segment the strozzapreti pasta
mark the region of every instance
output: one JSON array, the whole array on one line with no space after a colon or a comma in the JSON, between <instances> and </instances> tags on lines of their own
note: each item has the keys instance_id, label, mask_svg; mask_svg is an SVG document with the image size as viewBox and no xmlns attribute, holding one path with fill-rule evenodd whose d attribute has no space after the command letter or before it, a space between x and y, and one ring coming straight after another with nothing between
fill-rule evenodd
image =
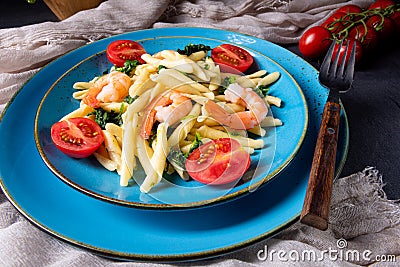
<instances>
[{"instance_id":1,"label":"strozzapreti pasta","mask_svg":"<svg viewBox=\"0 0 400 267\"><path fill-rule=\"evenodd\" d=\"M283 125L280 120L272 117L269 111L269 105L281 106L281 99L267 94L268 87L279 79L280 75L277 71L270 73L266 70L259 70L245 76L234 71L222 71L220 65L207 55L207 51L197 51L188 55L181 54L173 50L164 50L152 55L146 53L141 55L142 64L137 65L126 73L114 66L110 69L109 73L89 81L79 81L74 84L75 91L73 97L80 102L79 108L65 115L61 120L79 117L85 117L97 121L102 128L104 142L93 155L104 168L110 171L115 171L119 174L121 186L128 186L129 181L134 177L138 163L142 166L146 174L144 181L139 185L142 192L148 192L161 181L164 172L176 173L185 180L190 179L185 167L186 157L195 149L211 140L222 138L235 139L248 154L264 147L263 138L249 138L248 133L261 137L268 131L264 128Z\"/></svg>"}]
</instances>

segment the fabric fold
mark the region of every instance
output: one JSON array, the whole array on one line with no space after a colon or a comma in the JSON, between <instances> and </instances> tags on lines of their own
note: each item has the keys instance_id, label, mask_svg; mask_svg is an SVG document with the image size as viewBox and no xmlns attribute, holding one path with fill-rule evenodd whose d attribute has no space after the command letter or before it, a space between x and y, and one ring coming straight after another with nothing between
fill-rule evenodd
<instances>
[{"instance_id":1,"label":"fabric fold","mask_svg":"<svg viewBox=\"0 0 400 267\"><path fill-rule=\"evenodd\" d=\"M0 44L0 72L9 73L16 72L27 68L35 64L44 63L61 55L71 50L97 40L114 35L122 33L146 28L150 27L162 15L169 3L167 0L161 1L130 1L112 0L103 2L98 8L83 11L78 13L63 21L57 22L48 22L11 29L4 29L0 30L0 38L2 41ZM142 7L140 9L134 8L138 6Z\"/></svg>"},{"instance_id":2,"label":"fabric fold","mask_svg":"<svg viewBox=\"0 0 400 267\"><path fill-rule=\"evenodd\" d=\"M333 10L341 5L349 3L344 0L328 1L291 1L287 0L251 1L215 1L207 0L189 1L175 0L145 1L133 0L129 1L119 0L109 0L104 2L97 8L79 12L63 21L57 22L48 22L9 29L0 29L0 73L3 73L3 79L8 80L12 79L4 76L12 76L16 73L23 74L20 79L16 79L13 86L6 86L0 80L0 111L4 110L5 104L11 97L33 74L30 70L42 67L52 60L72 50L94 41L125 32L149 28L172 27L205 27L218 28L235 31L251 35L277 43L285 44L298 42L303 31L308 27L322 20ZM358 0L353 2L364 7L370 4L371 0L364 1Z\"/></svg>"}]
</instances>

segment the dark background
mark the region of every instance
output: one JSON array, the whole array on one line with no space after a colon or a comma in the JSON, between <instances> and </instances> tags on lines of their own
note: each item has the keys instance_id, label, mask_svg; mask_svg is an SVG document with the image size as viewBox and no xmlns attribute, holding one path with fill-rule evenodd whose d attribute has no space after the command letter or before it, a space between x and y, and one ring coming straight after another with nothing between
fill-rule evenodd
<instances>
[{"instance_id":1,"label":"dark background","mask_svg":"<svg viewBox=\"0 0 400 267\"><path fill-rule=\"evenodd\" d=\"M400 37L378 47L373 54L364 55L363 60L356 68L355 79L352 90L341 96L348 118L350 129L350 141L348 157L341 176L345 176L362 170L368 166L375 166L381 173L386 185L384 189L390 199L400 199L400 174L399 167L400 159L400 49ZM0 28L19 27L25 25L49 21L58 21L57 17L51 12L43 2L39 0L34 4L29 4L24 0L0 0ZM283 46L301 57L297 44ZM319 69L318 62L309 61L313 65Z\"/></svg>"}]
</instances>

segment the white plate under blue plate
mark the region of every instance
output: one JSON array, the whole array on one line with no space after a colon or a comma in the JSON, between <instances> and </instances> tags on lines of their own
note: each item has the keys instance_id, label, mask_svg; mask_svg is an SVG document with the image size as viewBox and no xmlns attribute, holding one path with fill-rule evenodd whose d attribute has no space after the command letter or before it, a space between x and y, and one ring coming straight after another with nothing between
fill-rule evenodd
<instances>
[{"instance_id":1,"label":"white plate under blue plate","mask_svg":"<svg viewBox=\"0 0 400 267\"><path fill-rule=\"evenodd\" d=\"M12 204L31 222L45 231L70 243L110 257L149 261L176 261L206 258L228 253L244 247L271 236L297 220L303 204L314 147L323 108L328 92L318 82L318 72L301 58L278 46L260 39L232 32L213 29L191 28L171 28L169 29L154 29L129 33L90 44L52 62L26 83L11 102L2 115L0 126L0 165L1 187ZM264 53L288 71L302 88L309 108L309 123L305 139L296 156L276 177L250 194L232 201L197 209L164 211L139 209L105 202L81 193L61 181L47 168L37 150L34 137L34 122L36 111L46 91L66 72L73 66L104 48L105 43L121 38L138 39L166 36L175 36L181 38L205 35L216 40L240 44L260 53ZM348 128L346 114L342 111L337 156L336 175L343 167L348 147Z\"/></svg>"},{"instance_id":2,"label":"white plate under blue plate","mask_svg":"<svg viewBox=\"0 0 400 267\"><path fill-rule=\"evenodd\" d=\"M69 70L53 84L43 99L39 107L35 124L35 136L39 151L46 163L55 174L68 184L81 191L97 198L119 204L145 208L163 209L190 208L223 202L253 191L276 175L294 158L304 139L307 130L308 118L307 104L304 96L298 84L286 70L268 57L269 51L257 51L252 48L253 43L252 39L242 39L240 45L244 47L252 54L259 69L264 69L270 73L277 72L281 74L279 80L270 87L269 94L283 99L283 107L279 108L272 106L273 116L283 121L283 126L277 128L273 127L267 128L267 134L263 137L264 147L251 155L251 166L244 176L243 180L234 186L208 186L193 180L185 182L176 174L167 176L147 194L140 192L138 185L132 180L129 186L121 187L119 183L119 177L117 173L108 171L99 164L94 157L83 159L73 159L60 152L51 141L50 132L51 126L64 116L79 107L79 102L71 97L74 90L72 86L76 81L89 81L111 68L104 51L111 40L102 41L93 52L94 55L87 58ZM188 43L207 45L211 47L215 47L225 42L235 41L235 34L230 35L230 40L221 40L208 36L154 36L152 32L144 32L140 37L134 39L142 44L148 53L153 54L163 49L183 49ZM134 173L135 181L143 181L146 173L139 167ZM73 57L79 50L67 56Z\"/></svg>"}]
</instances>

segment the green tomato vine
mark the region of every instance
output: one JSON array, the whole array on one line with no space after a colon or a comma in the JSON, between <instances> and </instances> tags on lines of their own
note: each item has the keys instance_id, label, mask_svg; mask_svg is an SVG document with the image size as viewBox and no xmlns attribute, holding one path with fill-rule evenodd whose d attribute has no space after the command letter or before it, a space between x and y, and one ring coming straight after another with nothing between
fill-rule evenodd
<instances>
[{"instance_id":1,"label":"green tomato vine","mask_svg":"<svg viewBox=\"0 0 400 267\"><path fill-rule=\"evenodd\" d=\"M332 32L333 39L335 39L339 41L347 38L350 30L354 27L360 24L364 26L365 32L360 41L363 42L368 32L368 26L366 22L372 17L377 15L381 17L381 21L375 28L376 31L381 31L384 25L386 18L392 16L395 12L400 11L400 5L399 4L395 5L391 5L384 9L369 9L359 13L348 13L339 19L336 20L327 25L327 29ZM340 23L344 28L336 33L333 31L338 27L340 27Z\"/></svg>"}]
</instances>

